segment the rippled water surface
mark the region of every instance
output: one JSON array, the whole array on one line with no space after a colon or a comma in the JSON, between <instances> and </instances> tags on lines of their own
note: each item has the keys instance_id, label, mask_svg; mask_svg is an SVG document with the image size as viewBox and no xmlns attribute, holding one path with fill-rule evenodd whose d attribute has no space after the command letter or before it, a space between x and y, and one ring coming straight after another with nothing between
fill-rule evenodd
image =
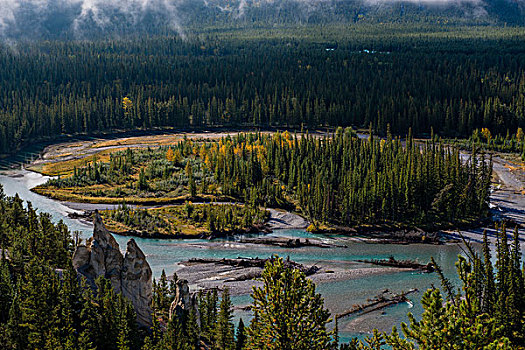
<instances>
[{"instance_id":1,"label":"rippled water surface","mask_svg":"<svg viewBox=\"0 0 525 350\"><path fill-rule=\"evenodd\" d=\"M359 264L347 264L357 259L381 259L393 256L397 259L412 259L427 263L432 256L443 267L445 274L457 282L454 264L461 249L454 245L397 245L344 242L349 248L340 248L326 249L313 247L292 249L252 245L243 245L233 241L221 240L165 240L136 238L137 242L145 253L153 270L154 276L158 277L163 269L169 274L180 268L179 262L192 258L221 258L252 257L267 257L273 254L288 256L293 260L306 264L326 263L351 269L367 267ZM376 312L357 318L349 318L341 321L340 328L343 340L356 335L362 336L365 332L377 327L383 330L387 330L403 321L407 321L406 313L411 312L419 316L422 311L419 301L423 291L433 284L439 287L439 281L436 274L426 274L405 271L400 273L387 273L342 281L321 283L317 287L325 299L325 304L333 314L349 309L355 304L364 303L369 298L386 289L396 292L406 291L416 287L420 292L410 295L414 306L404 303L386 309L382 312ZM11 170L0 175L0 182L6 194L11 196L17 193L24 200L32 202L34 207L51 214L55 220L63 220L71 229L81 231L84 237L90 237L92 226L69 218L66 213L73 211L61 203L33 193L29 189L46 181L47 178L35 173L23 170ZM320 237L298 230L278 230L272 235L283 237ZM237 306L249 305L250 296L237 296L232 299ZM128 237L116 236L117 241L124 251ZM238 311L237 317L249 318L249 313Z\"/></svg>"}]
</instances>

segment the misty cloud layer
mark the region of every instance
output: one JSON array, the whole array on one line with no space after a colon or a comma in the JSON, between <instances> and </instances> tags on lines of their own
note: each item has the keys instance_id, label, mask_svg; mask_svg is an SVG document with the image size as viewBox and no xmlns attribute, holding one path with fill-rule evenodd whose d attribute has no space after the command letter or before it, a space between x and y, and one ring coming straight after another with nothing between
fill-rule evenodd
<instances>
[{"instance_id":1,"label":"misty cloud layer","mask_svg":"<svg viewBox=\"0 0 525 350\"><path fill-rule=\"evenodd\" d=\"M110 32L124 33L128 30L142 30L148 26L169 28L184 36L183 24L192 18L199 18L199 16L191 17L198 11L208 11L212 14L223 13L234 19L244 18L246 11L272 7L278 15L281 8L292 8L300 18L308 18L310 14L343 5L353 5L357 8L364 7L383 7L400 3L410 3L417 6L436 7L451 6L461 9L465 8L465 12L479 16L487 15L486 7L489 2L493 4L512 3L525 7L525 0L0 0L0 38L17 38L22 37L65 36L75 38L84 38L85 34L95 32L102 35Z\"/></svg>"},{"instance_id":2,"label":"misty cloud layer","mask_svg":"<svg viewBox=\"0 0 525 350\"><path fill-rule=\"evenodd\" d=\"M149 16L158 20L182 34L177 7L179 0L0 0L0 36L17 36L42 31L71 31L74 36L82 36L85 31L94 29L104 30L111 27L115 27L117 23L127 26L139 26Z\"/></svg>"}]
</instances>

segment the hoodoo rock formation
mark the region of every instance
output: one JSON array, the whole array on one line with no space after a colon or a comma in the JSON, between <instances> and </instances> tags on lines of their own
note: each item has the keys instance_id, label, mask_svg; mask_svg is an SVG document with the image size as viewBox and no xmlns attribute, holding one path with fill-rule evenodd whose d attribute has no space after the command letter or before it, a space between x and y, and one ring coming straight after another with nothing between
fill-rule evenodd
<instances>
[{"instance_id":1,"label":"hoodoo rock formation","mask_svg":"<svg viewBox=\"0 0 525 350\"><path fill-rule=\"evenodd\" d=\"M188 311L193 307L195 307L195 301L190 293L188 282L185 280L177 280L176 285L175 293L175 297L170 307L169 314L169 318L171 319L174 317L181 317L184 311Z\"/></svg>"},{"instance_id":2,"label":"hoodoo rock formation","mask_svg":"<svg viewBox=\"0 0 525 350\"><path fill-rule=\"evenodd\" d=\"M85 245L78 246L73 256L73 265L78 272L87 278L90 283L94 283L96 277L103 276L110 280L115 291L128 298L135 308L138 323L144 326L151 326L152 322L151 318L152 312L152 271L145 256L133 238L128 241L125 256L121 253L120 248L114 237L105 227L99 214L95 211L93 237L88 240Z\"/></svg>"}]
</instances>

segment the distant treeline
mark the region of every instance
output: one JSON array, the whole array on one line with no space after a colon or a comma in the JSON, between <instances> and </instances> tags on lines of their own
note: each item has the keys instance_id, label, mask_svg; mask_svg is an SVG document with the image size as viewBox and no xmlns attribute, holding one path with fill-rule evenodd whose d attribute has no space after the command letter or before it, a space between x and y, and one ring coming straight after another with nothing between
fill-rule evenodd
<instances>
[{"instance_id":1,"label":"distant treeline","mask_svg":"<svg viewBox=\"0 0 525 350\"><path fill-rule=\"evenodd\" d=\"M12 152L29 140L73 133L90 133L109 130L159 127L278 126L315 128L322 126L373 126L376 132L384 134L389 123L394 134L406 134L410 126L416 134L427 133L432 126L437 134L449 136L469 136L475 128L487 127L494 135L514 132L520 126L525 126L525 29L519 28L469 27L444 30L428 26L414 27L391 24L354 27L345 25L292 27L275 30L271 28L203 31L184 40L168 36L152 37L133 40L84 42L66 41L34 42L0 50L0 153Z\"/></svg>"}]
</instances>

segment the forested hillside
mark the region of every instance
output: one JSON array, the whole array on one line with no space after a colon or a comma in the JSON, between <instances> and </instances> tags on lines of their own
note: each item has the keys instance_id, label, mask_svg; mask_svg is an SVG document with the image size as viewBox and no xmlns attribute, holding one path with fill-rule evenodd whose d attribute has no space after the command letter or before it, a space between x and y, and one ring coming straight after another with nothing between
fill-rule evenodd
<instances>
[{"instance_id":1,"label":"forested hillside","mask_svg":"<svg viewBox=\"0 0 525 350\"><path fill-rule=\"evenodd\" d=\"M437 0L433 1L395 0L123 0L50 0L46 1L28 0L3 0L0 15L0 37L12 39L88 39L114 37L125 37L131 34L175 34L185 36L205 26L222 26L232 28L249 25L315 24L408 23L423 23L443 25L521 25L525 24L525 2L521 0Z\"/></svg>"},{"instance_id":2,"label":"forested hillside","mask_svg":"<svg viewBox=\"0 0 525 350\"><path fill-rule=\"evenodd\" d=\"M428 25L377 24L354 27L342 25L294 27L203 30L184 40L170 36L89 42L77 41L53 41L31 42L11 48L4 45L0 56L0 152L11 152L30 140L64 134L97 132L123 128L245 126L259 127L286 126L291 128L351 125L368 128L370 122L377 133L384 134L389 123L394 134L406 134L410 126L416 135L429 132L431 127L442 136L469 136L475 128L487 127L494 134L514 133L524 123L525 99L525 31L519 28L473 27L437 27Z\"/></svg>"}]
</instances>

